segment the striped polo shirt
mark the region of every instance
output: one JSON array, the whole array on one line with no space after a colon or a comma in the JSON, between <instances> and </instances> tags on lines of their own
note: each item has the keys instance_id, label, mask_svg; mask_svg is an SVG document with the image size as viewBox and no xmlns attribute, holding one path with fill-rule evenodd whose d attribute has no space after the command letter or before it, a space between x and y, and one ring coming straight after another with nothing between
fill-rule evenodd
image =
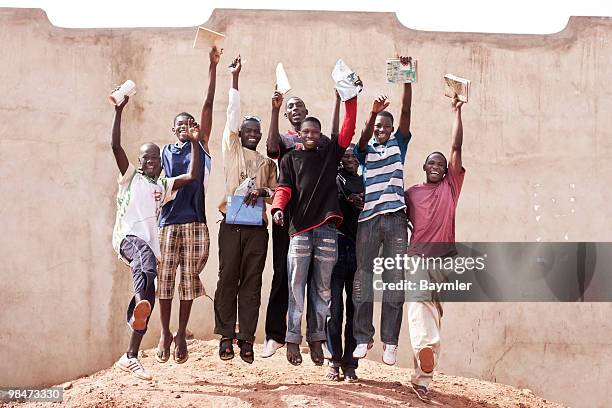
<instances>
[{"instance_id":1,"label":"striped polo shirt","mask_svg":"<svg viewBox=\"0 0 612 408\"><path fill-rule=\"evenodd\" d=\"M390 213L405 209L403 175L403 168L408 145L412 136L410 132L405 139L398 130L383 144L378 143L374 137L369 141L366 151L361 151L355 146L354 152L361 166L365 187L365 194L364 207L359 217L359 222L363 222L381 214Z\"/></svg>"}]
</instances>

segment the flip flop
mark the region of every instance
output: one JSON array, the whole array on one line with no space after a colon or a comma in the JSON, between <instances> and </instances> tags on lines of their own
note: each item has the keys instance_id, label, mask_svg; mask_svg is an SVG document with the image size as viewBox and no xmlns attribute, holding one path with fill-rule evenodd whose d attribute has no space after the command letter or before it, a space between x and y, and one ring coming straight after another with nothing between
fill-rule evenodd
<instances>
[{"instance_id":1,"label":"flip flop","mask_svg":"<svg viewBox=\"0 0 612 408\"><path fill-rule=\"evenodd\" d=\"M174 340L172 337L172 340L169 345L166 349L160 349L158 344L155 355L156 360L160 363L165 363L169 360L170 356L170 348Z\"/></svg>"},{"instance_id":2,"label":"flip flop","mask_svg":"<svg viewBox=\"0 0 612 408\"><path fill-rule=\"evenodd\" d=\"M220 359L226 361L226 360L230 360L234 358L233 339L231 338L223 338L220 340L219 349L219 355Z\"/></svg>"},{"instance_id":3,"label":"flip flop","mask_svg":"<svg viewBox=\"0 0 612 408\"><path fill-rule=\"evenodd\" d=\"M173 357L174 361L178 364L182 364L186 362L187 361L189 357L189 353L187 348L186 346L186 351L184 356L182 358L178 358L177 355L178 355L177 351L178 347L176 339L176 335L173 339L175 345L173 353Z\"/></svg>"},{"instance_id":4,"label":"flip flop","mask_svg":"<svg viewBox=\"0 0 612 408\"><path fill-rule=\"evenodd\" d=\"M254 360L253 344L249 342L241 340L238 340L238 345L240 349L240 356L242 360L250 364L252 364ZM247 353L251 353L248 356Z\"/></svg>"}]
</instances>

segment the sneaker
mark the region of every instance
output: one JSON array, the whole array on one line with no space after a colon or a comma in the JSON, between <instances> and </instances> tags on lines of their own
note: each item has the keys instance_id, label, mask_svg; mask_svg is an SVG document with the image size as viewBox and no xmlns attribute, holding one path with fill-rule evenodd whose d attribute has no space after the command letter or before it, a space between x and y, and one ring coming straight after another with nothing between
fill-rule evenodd
<instances>
[{"instance_id":1,"label":"sneaker","mask_svg":"<svg viewBox=\"0 0 612 408\"><path fill-rule=\"evenodd\" d=\"M151 305L149 301L145 300L141 300L135 305L134 309L130 323L132 330L142 330L146 329L147 321L151 313Z\"/></svg>"},{"instance_id":2,"label":"sneaker","mask_svg":"<svg viewBox=\"0 0 612 408\"><path fill-rule=\"evenodd\" d=\"M424 347L418 352L418 356L419 366L423 372L428 374L434 371L434 355L433 351L431 347Z\"/></svg>"},{"instance_id":3,"label":"sneaker","mask_svg":"<svg viewBox=\"0 0 612 408\"><path fill-rule=\"evenodd\" d=\"M119 361L116 364L120 369L127 372L131 372L137 378L150 381L153 377L145 370L140 362L137 358L128 358L127 354L123 354Z\"/></svg>"},{"instance_id":4,"label":"sneaker","mask_svg":"<svg viewBox=\"0 0 612 408\"><path fill-rule=\"evenodd\" d=\"M430 402L430 398L428 389L424 386L413 383L411 383L411 386L413 390L419 399L424 402Z\"/></svg>"},{"instance_id":5,"label":"sneaker","mask_svg":"<svg viewBox=\"0 0 612 408\"><path fill-rule=\"evenodd\" d=\"M395 365L397 358L397 350L398 346L396 345L387 344L383 344L384 354L383 352L382 360L385 364L390 365Z\"/></svg>"},{"instance_id":6,"label":"sneaker","mask_svg":"<svg viewBox=\"0 0 612 408\"><path fill-rule=\"evenodd\" d=\"M371 349L373 345L372 343L361 343L356 346L356 347L353 353L353 357L356 358L365 358L369 349Z\"/></svg>"},{"instance_id":7,"label":"sneaker","mask_svg":"<svg viewBox=\"0 0 612 408\"><path fill-rule=\"evenodd\" d=\"M269 339L265 341L263 350L261 354L259 355L263 358L267 358L270 357L275 354L277 350L283 347L285 345L282 343L280 343L272 339Z\"/></svg>"}]
</instances>

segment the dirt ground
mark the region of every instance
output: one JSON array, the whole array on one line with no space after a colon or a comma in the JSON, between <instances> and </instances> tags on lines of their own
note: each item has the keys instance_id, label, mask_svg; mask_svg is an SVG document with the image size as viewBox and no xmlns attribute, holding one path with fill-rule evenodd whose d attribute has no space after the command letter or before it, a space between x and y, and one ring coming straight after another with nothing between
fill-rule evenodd
<instances>
[{"instance_id":1,"label":"dirt ground","mask_svg":"<svg viewBox=\"0 0 612 408\"><path fill-rule=\"evenodd\" d=\"M436 373L431 387L432 401L429 405L418 400L409 387L410 369L386 366L381 362L362 360L357 371L361 381L353 384L326 381L323 377L328 367L317 367L311 361L308 354L303 355L303 364L298 367L291 366L286 360L284 347L269 359L257 358L262 346L255 345L256 360L252 365L242 362L235 347L236 357L227 363L218 359L218 341L191 340L189 345L190 358L184 365L176 365L173 360L161 365L154 359L154 350L145 350L140 360L154 378L152 382L142 381L115 367L64 384L64 400L62 404L24 403L5 405L14 408L63 406L70 407L221 407L233 408L252 407L316 407L320 408L337 407L389 407L393 406L424 407L434 406L460 408L475 407L491 408L502 407L562 407L562 405L537 397L529 389L522 390L505 385Z\"/></svg>"}]
</instances>

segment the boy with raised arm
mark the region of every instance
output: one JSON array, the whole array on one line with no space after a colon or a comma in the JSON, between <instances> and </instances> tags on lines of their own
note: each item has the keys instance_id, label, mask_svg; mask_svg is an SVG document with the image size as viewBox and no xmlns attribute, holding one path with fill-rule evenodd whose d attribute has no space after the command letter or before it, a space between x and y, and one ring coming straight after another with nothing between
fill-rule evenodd
<instances>
[{"instance_id":1,"label":"boy with raised arm","mask_svg":"<svg viewBox=\"0 0 612 408\"><path fill-rule=\"evenodd\" d=\"M155 302L155 280L157 276L157 264L161 256L159 240L158 217L163 205L174 199L177 190L197 179L197 170L200 165L199 155L193 155L198 149L199 127L192 122L188 123L185 136L191 143L191 149L193 157L188 173L174 178L159 177L161 172L160 148L152 143L145 143L140 147L139 168L134 167L129 161L125 152L121 145L121 133L120 129L122 112L128 101L127 97L120 105L116 106L112 131L112 150L119 170L116 221L113 234L113 247L121 259L131 266L134 293L127 310L127 320L132 332L128 350L117 363L118 367L141 379L152 380L151 376L143 367L138 359L138 352L142 338L146 331L149 318Z\"/></svg>"},{"instance_id":2,"label":"boy with raised arm","mask_svg":"<svg viewBox=\"0 0 612 408\"><path fill-rule=\"evenodd\" d=\"M219 356L222 360L228 360L234 357L233 339L237 337L241 360L251 364L254 360L253 345L258 318L261 297L262 275L267 254L268 239L267 222L265 207L261 214L262 225L243 225L235 224L229 219L227 197L235 195L235 190L249 178L254 181L254 186L244 198L244 206L255 205L259 197L271 202L277 182L277 172L275 163L255 150L262 136L260 119L251 116L241 117L240 109L239 76L241 69L241 60L239 55L231 64L232 86L229 91L229 102L227 110L227 120L223 135L222 145L225 179L225 191L218 209L224 216L219 229L219 277L214 299L215 321L214 333L220 335ZM236 334L236 323L238 319L239 330Z\"/></svg>"},{"instance_id":3,"label":"boy with raised arm","mask_svg":"<svg viewBox=\"0 0 612 408\"><path fill-rule=\"evenodd\" d=\"M333 136L331 142L323 147L318 147L321 136L321 125L319 120L313 117L306 117L302 122L299 134L303 140L304 150L292 150L281 160L279 185L272 208L274 222L280 225L284 223L283 211L290 202L291 208L291 218L289 225L290 244L288 254L289 293L287 333L285 339L287 346L287 360L294 365L299 365L302 361L299 346L302 340L301 323L304 305L304 295L310 265L312 262L311 283L314 290L315 308L314 327L310 330L311 349L320 348L326 340L326 322L329 315L329 304L331 297L330 283L332 271L337 259L337 234L336 227L342 220L337 198L336 175L338 165L354 134L357 104L357 100L354 98L345 102L346 115L339 136Z\"/></svg>"},{"instance_id":4,"label":"boy with raised arm","mask_svg":"<svg viewBox=\"0 0 612 408\"><path fill-rule=\"evenodd\" d=\"M426 182L409 188L405 193L408 210L408 218L414 226L408 251L409 256L442 257L450 257L457 254L455 243L455 223L456 209L466 170L462 167L462 153L463 133L461 111L462 103L455 98L451 104L454 117L450 162L447 163L446 157L440 152L434 152L427 156L423 167L426 177ZM410 299L408 307L409 328L413 353L414 373L411 379L413 389L419 398L425 401L429 400L428 389L440 351L440 327L443 310L442 304L432 292L426 291L414 295L416 299ZM427 271L429 276L424 277L429 280L439 278L440 274L435 271Z\"/></svg>"},{"instance_id":5,"label":"boy with raised arm","mask_svg":"<svg viewBox=\"0 0 612 408\"><path fill-rule=\"evenodd\" d=\"M213 47L209 54L209 81L207 93L201 110L200 123L200 142L197 147L200 165L197 169L197 181L178 191L175 199L163 206L160 220L161 260L157 290L160 306L161 334L156 354L157 362L164 363L170 358L170 346L174 340L175 344L174 361L179 364L184 363L188 358L186 331L193 300L205 294L204 287L199 277L208 259L210 242L205 213L205 179L210 170L211 162L208 145L212 124L212 112L216 82L216 68L222 52ZM166 144L162 150L162 161L166 177L175 177L186 173L191 160L191 150L187 134L188 121L194 121L193 116L183 111L175 117L172 131L178 140L173 144ZM180 268L179 297L180 301L179 318L179 327L173 340L170 330L171 307L175 289L176 267Z\"/></svg>"},{"instance_id":6,"label":"boy with raised arm","mask_svg":"<svg viewBox=\"0 0 612 408\"><path fill-rule=\"evenodd\" d=\"M375 330L373 324L373 264L381 246L383 257L394 258L399 254L404 255L407 248L407 223L405 213L403 170L408 144L412 137L410 130L412 88L410 83L405 83L403 91L399 128L395 131L393 115L385 110L389 103L386 96L380 96L374 101L370 115L354 152L362 167L365 186L365 201L363 209L359 216L356 245L357 269L354 280L353 297L355 310L354 321L354 334L357 344L353 354L354 358L364 358L372 346ZM390 365L395 364L403 310L404 294L400 291L384 290L380 324L380 333L384 351L383 362ZM382 277L384 283L400 283L404 278L404 271L398 267L384 270ZM411 57L399 57L403 65L411 63Z\"/></svg>"},{"instance_id":7,"label":"boy with raised arm","mask_svg":"<svg viewBox=\"0 0 612 408\"><path fill-rule=\"evenodd\" d=\"M287 207L284 212L286 222L282 225L272 224L273 259L273 275L267 309L265 326L266 338L261 356L265 358L273 355L278 349L284 345L287 327L288 290L287 257L289 246L288 228L291 209ZM288 119L292 129L280 135L279 128L279 122L280 110L283 105L283 95L279 91L275 91L272 98L272 106L271 121L267 141L267 156L278 161L279 165L283 157L289 152L295 149L303 150L303 142L298 132L301 128L302 122L309 113L303 100L296 96L292 96L286 101L284 117ZM314 295L309 284L306 306L307 340L310 347L310 328L315 325L313 317L315 313L312 306L315 302ZM315 364L321 365L324 361L322 348L316 347L311 347L310 356ZM340 100L337 96L335 103L331 135L338 134L338 117L340 105ZM319 148L324 146L331 140L326 136L322 134L319 140Z\"/></svg>"}]
</instances>

